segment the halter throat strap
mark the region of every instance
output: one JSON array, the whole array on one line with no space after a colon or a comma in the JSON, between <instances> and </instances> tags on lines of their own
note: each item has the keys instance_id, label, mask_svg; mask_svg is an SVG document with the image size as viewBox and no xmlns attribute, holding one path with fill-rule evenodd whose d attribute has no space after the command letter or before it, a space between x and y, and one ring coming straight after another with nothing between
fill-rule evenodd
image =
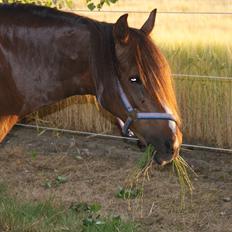
<instances>
[{"instance_id":1,"label":"halter throat strap","mask_svg":"<svg viewBox=\"0 0 232 232\"><path fill-rule=\"evenodd\" d=\"M118 79L117 78L117 82L119 93L120 98L126 111L128 116L124 125L122 128L122 131L123 135L129 137L129 129L132 123L137 120L170 120L176 122L176 121L173 115L168 113L150 112L139 112L134 108L133 108L128 99Z\"/></svg>"}]
</instances>

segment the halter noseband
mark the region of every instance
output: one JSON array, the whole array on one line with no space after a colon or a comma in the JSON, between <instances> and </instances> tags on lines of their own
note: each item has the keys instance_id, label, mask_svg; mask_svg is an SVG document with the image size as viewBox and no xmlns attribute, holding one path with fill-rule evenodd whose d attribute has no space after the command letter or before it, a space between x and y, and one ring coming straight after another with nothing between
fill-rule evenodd
<instances>
[{"instance_id":1,"label":"halter noseband","mask_svg":"<svg viewBox=\"0 0 232 232\"><path fill-rule=\"evenodd\" d=\"M172 114L165 113L149 112L139 112L134 108L133 108L128 99L118 79L117 78L117 83L119 91L119 95L124 106L127 112L128 116L126 121L123 127L122 126L122 131L123 135L129 137L129 129L134 120L170 120L176 122L176 121Z\"/></svg>"}]
</instances>

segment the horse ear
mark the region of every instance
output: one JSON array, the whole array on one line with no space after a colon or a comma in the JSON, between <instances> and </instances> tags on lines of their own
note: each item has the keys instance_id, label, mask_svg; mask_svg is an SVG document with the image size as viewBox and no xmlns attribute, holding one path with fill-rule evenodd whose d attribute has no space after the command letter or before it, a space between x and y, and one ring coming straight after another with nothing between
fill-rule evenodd
<instances>
[{"instance_id":1,"label":"horse ear","mask_svg":"<svg viewBox=\"0 0 232 232\"><path fill-rule=\"evenodd\" d=\"M147 35L149 35L153 29L154 27L156 15L157 9L155 9L152 11L151 12L148 18L144 24L141 28L142 31Z\"/></svg>"},{"instance_id":2,"label":"horse ear","mask_svg":"<svg viewBox=\"0 0 232 232\"><path fill-rule=\"evenodd\" d=\"M114 25L113 30L113 34L116 41L121 43L122 44L126 44L128 42L129 36L129 29L127 20L128 14L125 14L121 16Z\"/></svg>"}]
</instances>

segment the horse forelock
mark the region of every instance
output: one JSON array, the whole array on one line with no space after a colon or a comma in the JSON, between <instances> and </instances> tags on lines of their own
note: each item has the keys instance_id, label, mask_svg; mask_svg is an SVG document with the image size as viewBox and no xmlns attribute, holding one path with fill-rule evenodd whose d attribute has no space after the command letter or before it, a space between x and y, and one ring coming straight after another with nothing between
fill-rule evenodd
<instances>
[{"instance_id":1,"label":"horse forelock","mask_svg":"<svg viewBox=\"0 0 232 232\"><path fill-rule=\"evenodd\" d=\"M161 105L164 109L168 108L170 112L172 112L174 116L177 123L178 127L180 127L181 123L179 111L174 90L174 86L172 81L170 68L165 58L157 47L153 42L150 37L145 36L141 33L134 31L132 34L132 39L134 44L136 60L139 71L140 77L144 85L147 90Z\"/></svg>"}]
</instances>

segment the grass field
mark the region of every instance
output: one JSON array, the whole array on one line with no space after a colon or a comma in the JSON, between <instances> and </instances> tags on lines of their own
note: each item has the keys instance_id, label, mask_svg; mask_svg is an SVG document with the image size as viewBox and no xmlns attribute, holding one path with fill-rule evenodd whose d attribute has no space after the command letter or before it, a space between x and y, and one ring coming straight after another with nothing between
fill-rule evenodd
<instances>
[{"instance_id":1,"label":"grass field","mask_svg":"<svg viewBox=\"0 0 232 232\"><path fill-rule=\"evenodd\" d=\"M156 22L156 26L152 34L154 40L165 54L170 64L173 73L184 74L224 76L232 77L232 32L231 28L232 22L232 15L204 15L172 14L158 13ZM232 81L217 80L182 77L176 77L175 80L177 96L183 119L184 133L185 141L197 143L203 143L216 146L232 147L232 123L230 115L232 111ZM58 113L53 114L44 119L53 122L58 122L58 126L82 130L102 132L107 132L111 131L113 127L112 123L113 119L107 114L96 114L95 99L79 97L70 99L56 107L61 108L74 103L76 104ZM225 0L210 0L200 1L188 0L158 1L147 0L145 4L137 0L120 0L115 4L110 7L106 7L102 10L119 11L149 11L156 7L161 12L167 11L194 12L232 12L232 3ZM102 21L115 22L122 13L94 12L76 12ZM148 16L148 13L129 13L129 25L139 29ZM84 1L76 1L74 9L87 9ZM84 103L88 102L88 106ZM89 115L87 119L85 115Z\"/></svg>"},{"instance_id":2,"label":"grass field","mask_svg":"<svg viewBox=\"0 0 232 232\"><path fill-rule=\"evenodd\" d=\"M67 209L62 204L51 199L41 202L20 201L14 197L10 196L4 184L0 183L0 231L23 232L44 232L67 231L98 232L96 231L107 232L111 231L114 232L133 232L137 231L136 225L130 222L123 222L119 216L115 217L102 218L99 213L101 206L98 204L89 205L85 203L78 203L74 204Z\"/></svg>"}]
</instances>

